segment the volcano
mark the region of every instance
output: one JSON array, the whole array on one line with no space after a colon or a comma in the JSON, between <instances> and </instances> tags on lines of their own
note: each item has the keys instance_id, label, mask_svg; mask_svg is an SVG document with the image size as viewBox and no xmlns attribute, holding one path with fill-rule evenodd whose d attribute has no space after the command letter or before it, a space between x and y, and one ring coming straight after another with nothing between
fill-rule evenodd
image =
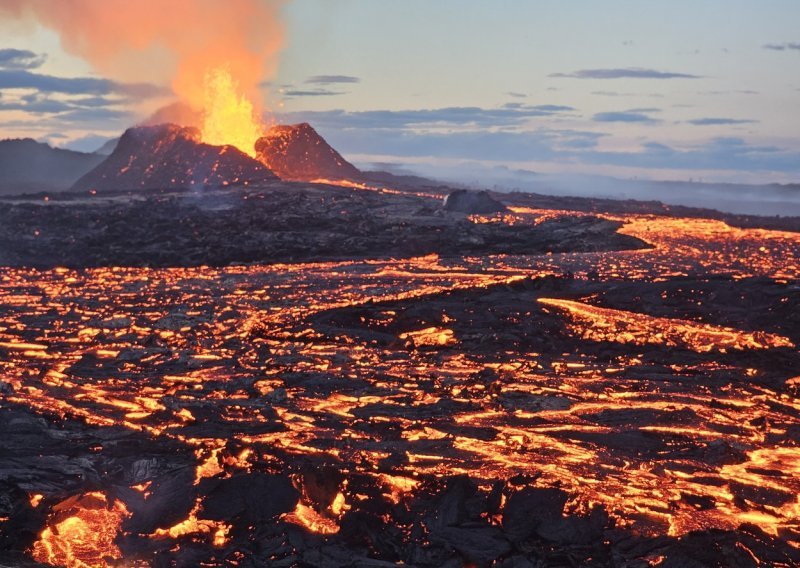
<instances>
[{"instance_id":1,"label":"volcano","mask_svg":"<svg viewBox=\"0 0 800 568\"><path fill-rule=\"evenodd\" d=\"M109 157L75 183L71 189L79 191L93 190L106 191L144 189L194 188L234 184L247 184L275 180L276 176L266 166L232 146L215 146L202 143L199 129L171 124L162 124L154 126L141 126L128 129L121 137L116 147Z\"/></svg>"},{"instance_id":2,"label":"volcano","mask_svg":"<svg viewBox=\"0 0 800 568\"><path fill-rule=\"evenodd\" d=\"M346 160L307 122L293 125L278 125L271 128L266 135L257 141L255 148L259 159L282 179L292 181L311 181L323 179L334 180L359 180L363 174L354 166Z\"/></svg>"}]
</instances>

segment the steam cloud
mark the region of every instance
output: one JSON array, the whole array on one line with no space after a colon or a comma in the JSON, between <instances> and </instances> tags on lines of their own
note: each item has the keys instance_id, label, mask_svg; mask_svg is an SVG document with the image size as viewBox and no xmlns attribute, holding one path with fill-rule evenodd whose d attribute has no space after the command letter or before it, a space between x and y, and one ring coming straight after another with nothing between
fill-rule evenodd
<instances>
[{"instance_id":1,"label":"steam cloud","mask_svg":"<svg viewBox=\"0 0 800 568\"><path fill-rule=\"evenodd\" d=\"M283 42L283 28L279 13L286 0L117 0L0 0L0 16L22 20L33 20L57 32L65 50L84 59L106 77L127 82L170 82L175 93L181 100L196 108L202 108L203 103L205 74L211 68L228 68L242 91L256 101L258 84L273 75L277 67L277 56Z\"/></svg>"}]
</instances>

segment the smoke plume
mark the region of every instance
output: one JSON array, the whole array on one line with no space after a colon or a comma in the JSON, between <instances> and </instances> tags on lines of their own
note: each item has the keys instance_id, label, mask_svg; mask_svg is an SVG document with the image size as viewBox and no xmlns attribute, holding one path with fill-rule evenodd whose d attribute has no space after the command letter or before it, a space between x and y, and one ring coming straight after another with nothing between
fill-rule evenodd
<instances>
[{"instance_id":1,"label":"smoke plume","mask_svg":"<svg viewBox=\"0 0 800 568\"><path fill-rule=\"evenodd\" d=\"M242 93L258 102L258 85L276 71L277 57L283 41L283 29L279 14L285 0L0 0L0 16L22 20L34 20L58 33L65 50L84 59L105 77L127 82L169 82L178 98L196 108L202 108L206 75L210 69L227 68Z\"/></svg>"}]
</instances>

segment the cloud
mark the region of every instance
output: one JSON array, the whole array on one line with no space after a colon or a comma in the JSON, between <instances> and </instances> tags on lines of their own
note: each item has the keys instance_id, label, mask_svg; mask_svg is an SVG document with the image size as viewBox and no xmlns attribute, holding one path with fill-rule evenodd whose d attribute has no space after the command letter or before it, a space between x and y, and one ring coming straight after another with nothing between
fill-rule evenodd
<instances>
[{"instance_id":1,"label":"cloud","mask_svg":"<svg viewBox=\"0 0 800 568\"><path fill-rule=\"evenodd\" d=\"M589 94L597 96L616 97L635 97L660 98L664 98L664 95L661 93L645 93L623 92L603 90L599 90L597 91L593 91Z\"/></svg>"},{"instance_id":2,"label":"cloud","mask_svg":"<svg viewBox=\"0 0 800 568\"><path fill-rule=\"evenodd\" d=\"M44 120L34 113L29 113L25 119L2 120L3 128L33 134L37 133L41 136L48 135L53 132L59 132L70 135L75 132L82 132L92 131L98 133L108 133L109 136L118 134L135 123L138 117L135 113L120 109L110 108L103 108L75 107L65 111L51 114Z\"/></svg>"},{"instance_id":3,"label":"cloud","mask_svg":"<svg viewBox=\"0 0 800 568\"><path fill-rule=\"evenodd\" d=\"M614 91L592 91L590 94L597 96L619 97L620 96L632 96L632 93L622 93Z\"/></svg>"},{"instance_id":4,"label":"cloud","mask_svg":"<svg viewBox=\"0 0 800 568\"><path fill-rule=\"evenodd\" d=\"M622 167L638 169L672 170L678 172L705 170L800 174L800 152L775 146L755 144L741 138L715 138L685 146L673 146L653 138L628 151L602 150L601 140L612 135L608 132L602 132L538 127L529 120L531 116L562 117L564 111L545 113L531 105L512 103L512 107L486 109L475 107L454 107L398 111L385 110L350 112L341 110L286 113L276 118L283 122L311 122L330 143L346 155L391 157L401 162L411 159L480 161L507 164L525 162L544 162L567 169L577 164L589 167ZM615 114L622 121L646 124L659 122L644 112L636 113L631 109ZM601 114L598 123L613 124ZM560 108L560 105L538 105L544 108Z\"/></svg>"},{"instance_id":5,"label":"cloud","mask_svg":"<svg viewBox=\"0 0 800 568\"><path fill-rule=\"evenodd\" d=\"M458 127L483 128L519 126L525 124L530 118L539 117L562 116L564 112L575 111L573 107L561 105L529 105L513 102L498 108L464 107L447 107L435 109L424 109L393 111L387 110L365 111L348 111L340 110L285 113L283 118L288 122L309 122L314 125L332 129L367 129L392 130L439 126L450 128Z\"/></svg>"},{"instance_id":6,"label":"cloud","mask_svg":"<svg viewBox=\"0 0 800 568\"><path fill-rule=\"evenodd\" d=\"M764 50L765 49L777 51L796 50L800 51L800 43L787 42L789 43L773 44L767 44L763 45Z\"/></svg>"},{"instance_id":7,"label":"cloud","mask_svg":"<svg viewBox=\"0 0 800 568\"><path fill-rule=\"evenodd\" d=\"M311 84L319 84L323 85L334 84L349 84L360 83L360 78L354 76L342 75L316 75L308 78L304 83Z\"/></svg>"},{"instance_id":8,"label":"cloud","mask_svg":"<svg viewBox=\"0 0 800 568\"><path fill-rule=\"evenodd\" d=\"M70 121L74 122L83 119L97 121L105 119L113 120L131 117L131 113L120 108L127 103L128 99L117 96L87 95L77 95L69 93L51 92L38 90L23 94L13 92L0 99L0 111L21 111L30 115L48 114L47 121ZM41 119L37 116L36 121Z\"/></svg>"},{"instance_id":9,"label":"cloud","mask_svg":"<svg viewBox=\"0 0 800 568\"><path fill-rule=\"evenodd\" d=\"M526 132L412 133L403 131L390 138L379 132L350 131L323 133L342 153L422 158L453 158L504 163L533 161L563 164L567 169L573 164L596 166L618 166L631 168L684 171L709 170L800 174L800 153L776 147L750 144L739 138L716 138L704 143L680 149L654 141L648 142L631 151L601 151L587 142L582 148L579 136L572 139L573 143L566 143L559 133L538 131Z\"/></svg>"},{"instance_id":10,"label":"cloud","mask_svg":"<svg viewBox=\"0 0 800 568\"><path fill-rule=\"evenodd\" d=\"M508 96L516 98L527 98L527 95L523 93L509 91L505 93Z\"/></svg>"},{"instance_id":11,"label":"cloud","mask_svg":"<svg viewBox=\"0 0 800 568\"><path fill-rule=\"evenodd\" d=\"M654 123L659 121L641 112L633 112L627 111L625 112L603 112L595 114L592 118L593 121L598 122L616 122L639 123Z\"/></svg>"},{"instance_id":12,"label":"cloud","mask_svg":"<svg viewBox=\"0 0 800 568\"><path fill-rule=\"evenodd\" d=\"M729 91L718 90L702 91L697 93L698 95L709 96L724 96L734 94L752 95L756 95L760 94L759 91L752 90L748 89L741 89L737 90L733 90Z\"/></svg>"},{"instance_id":13,"label":"cloud","mask_svg":"<svg viewBox=\"0 0 800 568\"><path fill-rule=\"evenodd\" d=\"M37 54L28 50L22 50L10 48L0 49L0 69L32 69L40 67L46 61L46 55L42 54Z\"/></svg>"},{"instance_id":14,"label":"cloud","mask_svg":"<svg viewBox=\"0 0 800 568\"><path fill-rule=\"evenodd\" d=\"M76 98L69 101L74 105L82 107L104 107L118 104L124 101L117 101L101 96L92 96L88 97Z\"/></svg>"},{"instance_id":15,"label":"cloud","mask_svg":"<svg viewBox=\"0 0 800 568\"><path fill-rule=\"evenodd\" d=\"M81 123L105 124L110 128L114 122L118 123L132 122L136 114L126 110L107 108L75 108L63 113L57 115L58 119L64 123L83 124ZM113 127L119 127L115 124Z\"/></svg>"},{"instance_id":16,"label":"cloud","mask_svg":"<svg viewBox=\"0 0 800 568\"><path fill-rule=\"evenodd\" d=\"M640 152L596 152L582 154L582 160L593 164L616 165L646 168L685 170L728 170L800 173L800 153L773 146L765 146L750 144L741 138L722 137L713 139L705 143L682 149L678 149L662 144L651 142L643 145Z\"/></svg>"},{"instance_id":17,"label":"cloud","mask_svg":"<svg viewBox=\"0 0 800 568\"><path fill-rule=\"evenodd\" d=\"M553 73L548 77L563 78L594 79L617 79L626 78L649 79L698 79L702 76L692 74L660 71L651 69L641 68L612 68L610 69L586 69L580 70L570 73Z\"/></svg>"},{"instance_id":18,"label":"cloud","mask_svg":"<svg viewBox=\"0 0 800 568\"><path fill-rule=\"evenodd\" d=\"M29 71L20 69L0 69L0 89L34 89L41 93L58 93L76 95L98 95L119 94L139 98L148 98L167 94L169 90L149 83L128 84L116 82L106 79L87 77L58 77L49 75L33 73Z\"/></svg>"},{"instance_id":19,"label":"cloud","mask_svg":"<svg viewBox=\"0 0 800 568\"><path fill-rule=\"evenodd\" d=\"M528 109L533 111L537 111L547 113L558 113L568 111L573 111L577 110L574 107L562 105L551 105L533 105L522 107L524 109Z\"/></svg>"},{"instance_id":20,"label":"cloud","mask_svg":"<svg viewBox=\"0 0 800 568\"><path fill-rule=\"evenodd\" d=\"M58 113L68 111L74 108L74 107L64 102L44 98L40 99L27 101L22 99L18 100L4 100L0 101L0 111L8 111L17 110L35 114Z\"/></svg>"},{"instance_id":21,"label":"cloud","mask_svg":"<svg viewBox=\"0 0 800 568\"><path fill-rule=\"evenodd\" d=\"M336 96L346 94L346 92L338 91L334 91L327 89L323 89L323 88L308 90L290 88L288 89L281 90L282 95L289 98L326 96Z\"/></svg>"},{"instance_id":22,"label":"cloud","mask_svg":"<svg viewBox=\"0 0 800 568\"><path fill-rule=\"evenodd\" d=\"M718 118L707 117L685 121L688 123L696 126L719 125L729 125L746 124L757 123L758 121L750 119L719 118Z\"/></svg>"}]
</instances>

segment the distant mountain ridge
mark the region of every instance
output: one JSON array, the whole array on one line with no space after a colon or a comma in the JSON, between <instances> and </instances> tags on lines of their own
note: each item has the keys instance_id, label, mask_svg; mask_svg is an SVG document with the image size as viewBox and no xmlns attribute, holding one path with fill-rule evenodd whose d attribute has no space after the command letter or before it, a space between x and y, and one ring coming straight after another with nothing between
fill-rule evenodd
<instances>
[{"instance_id":1,"label":"distant mountain ridge","mask_svg":"<svg viewBox=\"0 0 800 568\"><path fill-rule=\"evenodd\" d=\"M94 153L86 153L52 147L47 144L29 138L0 140L0 194L7 195L28 193L67 191L80 177L103 161L105 157Z\"/></svg>"}]
</instances>

